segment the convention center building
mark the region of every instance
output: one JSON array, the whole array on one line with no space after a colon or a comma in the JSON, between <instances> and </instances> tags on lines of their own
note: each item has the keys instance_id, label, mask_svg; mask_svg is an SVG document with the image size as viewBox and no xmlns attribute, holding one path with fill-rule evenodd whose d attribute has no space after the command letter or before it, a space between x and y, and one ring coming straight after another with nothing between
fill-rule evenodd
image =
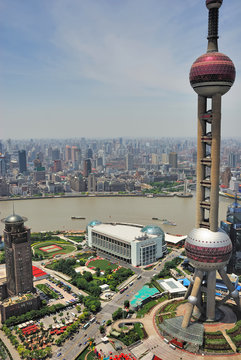
<instances>
[{"instance_id":1,"label":"convention center building","mask_svg":"<svg viewBox=\"0 0 241 360\"><path fill-rule=\"evenodd\" d=\"M94 220L87 225L87 242L88 246L94 249L128 263L134 266L146 266L155 262L167 253L167 248L165 240L165 235L163 231L160 227L153 225L144 226L135 224L123 223L101 223L100 221Z\"/></svg>"}]
</instances>

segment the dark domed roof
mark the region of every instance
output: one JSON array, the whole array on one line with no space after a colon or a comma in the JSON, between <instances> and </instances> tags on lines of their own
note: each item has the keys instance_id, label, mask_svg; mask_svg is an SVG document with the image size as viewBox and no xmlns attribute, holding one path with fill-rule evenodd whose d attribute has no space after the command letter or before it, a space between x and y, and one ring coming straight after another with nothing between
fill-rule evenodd
<instances>
[{"instance_id":1,"label":"dark domed roof","mask_svg":"<svg viewBox=\"0 0 241 360\"><path fill-rule=\"evenodd\" d=\"M22 217L21 216L16 214L13 214L3 219L2 220L3 223L8 224L24 223L27 219L28 218Z\"/></svg>"},{"instance_id":2,"label":"dark domed roof","mask_svg":"<svg viewBox=\"0 0 241 360\"><path fill-rule=\"evenodd\" d=\"M144 227L141 230L141 232L146 233L150 235L154 235L159 236L161 235L164 236L164 232L163 231L159 226L153 225L148 225Z\"/></svg>"},{"instance_id":3,"label":"dark domed roof","mask_svg":"<svg viewBox=\"0 0 241 360\"><path fill-rule=\"evenodd\" d=\"M225 94L229 90L233 84L235 80L236 71L233 63L231 59L227 56L221 53L217 52L209 52L200 56L193 64L191 68L189 77L191 85L198 94L203 95L211 96L215 93Z\"/></svg>"}]
</instances>

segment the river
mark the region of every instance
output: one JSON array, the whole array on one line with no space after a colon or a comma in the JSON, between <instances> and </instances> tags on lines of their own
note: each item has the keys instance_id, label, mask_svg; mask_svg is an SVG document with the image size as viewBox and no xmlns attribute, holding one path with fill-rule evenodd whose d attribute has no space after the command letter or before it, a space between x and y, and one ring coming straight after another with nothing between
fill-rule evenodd
<instances>
[{"instance_id":1,"label":"river","mask_svg":"<svg viewBox=\"0 0 241 360\"><path fill-rule=\"evenodd\" d=\"M195 197L191 198L165 197L157 198L135 197L84 197L82 198L77 197L73 198L57 198L47 199L19 200L14 202L15 213L28 218L27 226L30 227L32 232L40 231L63 230L83 230L90 221L96 219L105 222L126 222L146 225L153 223L160 226L164 231L176 234L186 234L194 227L195 221ZM13 213L13 201L0 201L0 215L2 219ZM219 211L219 219L226 219L227 206L234 201L220 196ZM176 226L164 225L159 221L152 220L152 216L161 219L167 219L176 223ZM85 217L85 220L72 220L70 216L80 216ZM1 233L5 225L0 222L0 229Z\"/></svg>"}]
</instances>

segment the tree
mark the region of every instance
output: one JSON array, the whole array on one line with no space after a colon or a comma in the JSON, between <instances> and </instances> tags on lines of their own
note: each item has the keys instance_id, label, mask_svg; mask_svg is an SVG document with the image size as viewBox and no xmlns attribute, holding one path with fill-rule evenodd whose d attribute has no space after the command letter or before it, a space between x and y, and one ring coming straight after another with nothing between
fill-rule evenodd
<instances>
[{"instance_id":1,"label":"tree","mask_svg":"<svg viewBox=\"0 0 241 360\"><path fill-rule=\"evenodd\" d=\"M91 273L87 271L86 270L83 274L84 279L88 282L91 282L93 279L93 277Z\"/></svg>"},{"instance_id":2,"label":"tree","mask_svg":"<svg viewBox=\"0 0 241 360\"><path fill-rule=\"evenodd\" d=\"M119 309L115 311L112 315L112 319L115 321L122 318L123 314L123 310L121 308L117 308Z\"/></svg>"},{"instance_id":3,"label":"tree","mask_svg":"<svg viewBox=\"0 0 241 360\"><path fill-rule=\"evenodd\" d=\"M96 270L96 276L99 277L100 277L101 273L101 271L99 267L97 267Z\"/></svg>"},{"instance_id":4,"label":"tree","mask_svg":"<svg viewBox=\"0 0 241 360\"><path fill-rule=\"evenodd\" d=\"M105 328L102 324L99 328L100 333L103 334L105 333Z\"/></svg>"},{"instance_id":5,"label":"tree","mask_svg":"<svg viewBox=\"0 0 241 360\"><path fill-rule=\"evenodd\" d=\"M125 308L129 308L130 304L129 300L125 300L124 302L124 306Z\"/></svg>"},{"instance_id":6,"label":"tree","mask_svg":"<svg viewBox=\"0 0 241 360\"><path fill-rule=\"evenodd\" d=\"M112 271L110 267L108 267L105 271L105 277L106 277L111 274L112 274Z\"/></svg>"}]
</instances>

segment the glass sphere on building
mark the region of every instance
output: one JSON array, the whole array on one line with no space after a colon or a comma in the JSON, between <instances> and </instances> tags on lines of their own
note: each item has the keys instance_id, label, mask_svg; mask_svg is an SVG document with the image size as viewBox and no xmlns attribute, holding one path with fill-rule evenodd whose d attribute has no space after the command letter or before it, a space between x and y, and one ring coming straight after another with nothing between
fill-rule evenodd
<instances>
[{"instance_id":1,"label":"glass sphere on building","mask_svg":"<svg viewBox=\"0 0 241 360\"><path fill-rule=\"evenodd\" d=\"M224 231L220 229L216 232L213 232L208 229L202 228L196 228L191 231L187 238L185 242L185 246L186 254L190 262L195 268L206 271L217 270L223 268L228 262L231 256L232 250L232 243L228 235Z\"/></svg>"},{"instance_id":2,"label":"glass sphere on building","mask_svg":"<svg viewBox=\"0 0 241 360\"><path fill-rule=\"evenodd\" d=\"M141 230L141 232L146 233L149 235L164 236L164 232L163 231L159 226L153 225L146 225L148 226L144 226Z\"/></svg>"},{"instance_id":3,"label":"glass sphere on building","mask_svg":"<svg viewBox=\"0 0 241 360\"><path fill-rule=\"evenodd\" d=\"M191 68L189 77L191 86L193 87L194 91L200 95L207 97L211 97L218 93L222 95L229 91L235 80L236 73L234 64L231 59L227 56L221 53L217 52L209 52L200 56L193 64Z\"/></svg>"},{"instance_id":4,"label":"glass sphere on building","mask_svg":"<svg viewBox=\"0 0 241 360\"><path fill-rule=\"evenodd\" d=\"M87 227L90 226L95 226L100 224L103 222L96 220L92 220L92 221L88 223Z\"/></svg>"}]
</instances>

